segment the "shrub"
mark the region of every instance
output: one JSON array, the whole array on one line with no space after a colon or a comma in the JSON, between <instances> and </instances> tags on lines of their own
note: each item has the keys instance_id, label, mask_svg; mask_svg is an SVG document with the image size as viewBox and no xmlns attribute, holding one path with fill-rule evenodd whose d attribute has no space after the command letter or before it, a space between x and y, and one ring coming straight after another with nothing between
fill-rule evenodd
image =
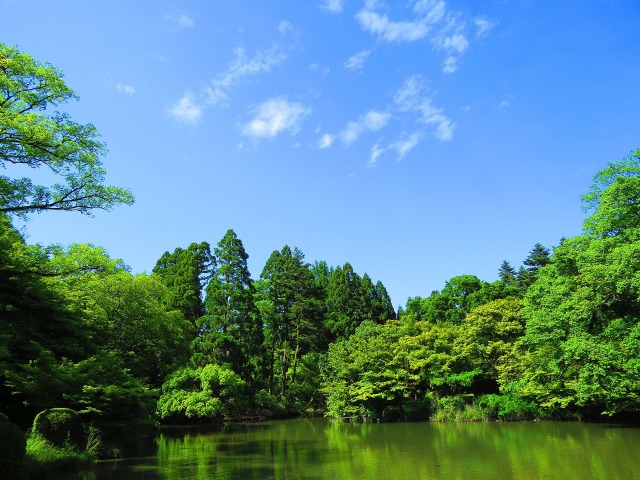
<instances>
[{"instance_id":1,"label":"shrub","mask_svg":"<svg viewBox=\"0 0 640 480\"><path fill-rule=\"evenodd\" d=\"M83 428L80 416L76 411L66 408L52 408L41 412L36 416L33 424L32 433L40 436L48 441L56 447L63 447L67 445L80 449L84 449L85 441Z\"/></svg>"},{"instance_id":2,"label":"shrub","mask_svg":"<svg viewBox=\"0 0 640 480\"><path fill-rule=\"evenodd\" d=\"M17 478L22 467L22 463L26 453L26 434L16 425L9 422L0 422L0 437L4 446L0 450L0 473L3 479Z\"/></svg>"},{"instance_id":3,"label":"shrub","mask_svg":"<svg viewBox=\"0 0 640 480\"><path fill-rule=\"evenodd\" d=\"M522 420L530 420L541 417L540 411L536 404L511 393L507 393L503 395L486 395L479 398L479 403L487 409L490 413L491 419L496 419L513 421Z\"/></svg>"}]
</instances>

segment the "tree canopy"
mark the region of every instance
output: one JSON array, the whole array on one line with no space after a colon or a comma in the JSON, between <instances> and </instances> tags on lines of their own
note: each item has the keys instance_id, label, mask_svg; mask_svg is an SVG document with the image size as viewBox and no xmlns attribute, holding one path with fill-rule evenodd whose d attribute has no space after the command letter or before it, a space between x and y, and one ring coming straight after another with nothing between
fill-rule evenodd
<instances>
[{"instance_id":1,"label":"tree canopy","mask_svg":"<svg viewBox=\"0 0 640 480\"><path fill-rule=\"evenodd\" d=\"M64 83L61 71L49 64L38 61L14 47L0 43L0 165L3 171L17 176L0 175L0 212L25 218L32 213L48 210L67 210L89 214L96 209L108 210L118 204L132 204L134 199L127 189L104 184L106 172L100 160L107 150L96 128L91 124L83 124L73 121L67 113L50 110L77 97L72 89ZM50 186L34 184L30 178L18 176L25 171L24 167L47 169L55 179L55 183Z\"/></svg>"}]
</instances>

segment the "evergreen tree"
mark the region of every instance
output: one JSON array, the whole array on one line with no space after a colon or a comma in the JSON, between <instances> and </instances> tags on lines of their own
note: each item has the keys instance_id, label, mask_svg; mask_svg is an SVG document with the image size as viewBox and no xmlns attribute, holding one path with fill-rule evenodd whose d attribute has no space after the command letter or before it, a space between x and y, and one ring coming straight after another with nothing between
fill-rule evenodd
<instances>
[{"instance_id":1,"label":"evergreen tree","mask_svg":"<svg viewBox=\"0 0 640 480\"><path fill-rule=\"evenodd\" d=\"M327 289L327 312L326 325L331 335L332 340L348 337L355 332L357 327L365 318L366 309L362 286L362 280L349 263L345 263L343 267L338 266L331 276Z\"/></svg>"},{"instance_id":2,"label":"evergreen tree","mask_svg":"<svg viewBox=\"0 0 640 480\"><path fill-rule=\"evenodd\" d=\"M501 265L499 269L499 279L505 283L505 285L509 286L515 284L517 272L511 265L508 261L504 260Z\"/></svg>"},{"instance_id":3,"label":"evergreen tree","mask_svg":"<svg viewBox=\"0 0 640 480\"><path fill-rule=\"evenodd\" d=\"M536 243L530 252L528 256L523 262L523 267L518 271L517 280L522 290L525 291L537 280L538 270L551 262L550 251L539 243Z\"/></svg>"},{"instance_id":4,"label":"evergreen tree","mask_svg":"<svg viewBox=\"0 0 640 480\"><path fill-rule=\"evenodd\" d=\"M261 309L265 315L265 345L267 352L267 365L270 391L285 396L290 386L296 382L300 360L307 353L321 351L327 344L322 323L323 316L322 291L317 285L309 264L304 262L304 255L298 248L292 249L286 245L281 251L274 251L268 260L262 272L259 295Z\"/></svg>"},{"instance_id":5,"label":"evergreen tree","mask_svg":"<svg viewBox=\"0 0 640 480\"><path fill-rule=\"evenodd\" d=\"M196 352L193 360L200 365L215 363L229 367L247 382L257 380L260 374L261 356L261 346L263 342L262 326L254 300L254 288L247 265L248 256L241 241L236 235L234 231L229 229L214 250L215 268L211 279L206 288L206 297L205 302L206 314L198 320L199 335L194 344Z\"/></svg>"},{"instance_id":6,"label":"evergreen tree","mask_svg":"<svg viewBox=\"0 0 640 480\"><path fill-rule=\"evenodd\" d=\"M187 249L176 248L173 253L165 252L160 258L153 269L153 273L159 278L161 282L169 288L165 301L170 309L175 309L181 311L185 318L193 322L205 314L205 308L203 300L203 289L211 275L211 271L214 265L214 260L210 251L210 246L207 242L191 243Z\"/></svg>"},{"instance_id":7,"label":"evergreen tree","mask_svg":"<svg viewBox=\"0 0 640 480\"><path fill-rule=\"evenodd\" d=\"M374 305L374 318L377 318L378 323L383 323L389 320L396 320L396 314L390 296L381 281L377 281L375 287L376 295Z\"/></svg>"}]
</instances>

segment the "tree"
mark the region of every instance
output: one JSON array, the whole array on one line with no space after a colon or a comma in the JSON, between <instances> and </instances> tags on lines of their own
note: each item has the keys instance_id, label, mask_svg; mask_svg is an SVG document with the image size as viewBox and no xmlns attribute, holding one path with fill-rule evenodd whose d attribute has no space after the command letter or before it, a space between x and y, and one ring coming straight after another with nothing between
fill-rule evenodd
<instances>
[{"instance_id":1,"label":"tree","mask_svg":"<svg viewBox=\"0 0 640 480\"><path fill-rule=\"evenodd\" d=\"M509 286L515 284L517 272L511 265L508 261L504 260L501 265L499 269L499 279L505 283L505 285Z\"/></svg>"},{"instance_id":2,"label":"tree","mask_svg":"<svg viewBox=\"0 0 640 480\"><path fill-rule=\"evenodd\" d=\"M0 166L19 165L35 168L45 167L59 179L53 186L35 185L29 178L11 178L4 175L0 176L0 212L25 218L31 213L47 210L67 210L90 214L95 209L109 210L113 206L121 203L131 205L134 199L129 190L104 184L105 171L100 160L106 152L106 146L99 140L99 133L93 125L76 123L65 113L51 112L50 109L77 97L64 82L60 71L47 63L40 62L12 47L0 43Z\"/></svg>"},{"instance_id":3,"label":"tree","mask_svg":"<svg viewBox=\"0 0 640 480\"><path fill-rule=\"evenodd\" d=\"M298 248L292 249L286 245L281 251L274 251L269 258L262 272L259 290L259 304L264 317L265 329L265 344L267 352L268 385L271 393L277 393L282 397L288 396L290 387L298 380L298 370L301 359L307 353L317 352L326 347L326 338L322 322L323 316L322 291L316 283L309 265L304 262L304 255Z\"/></svg>"},{"instance_id":4,"label":"tree","mask_svg":"<svg viewBox=\"0 0 640 480\"><path fill-rule=\"evenodd\" d=\"M210 245L206 242L192 243L186 249L176 248L173 253L165 252L156 263L153 272L168 289L165 301L170 309L176 309L182 312L185 318L195 323L198 318L206 314L203 298L203 289L211 276L211 271L215 262L210 250Z\"/></svg>"},{"instance_id":5,"label":"tree","mask_svg":"<svg viewBox=\"0 0 640 480\"><path fill-rule=\"evenodd\" d=\"M345 338L354 333L357 327L366 317L367 311L361 277L354 271L352 266L347 262L342 267L338 266L331 275L327 288L327 311L326 325L333 339Z\"/></svg>"},{"instance_id":6,"label":"tree","mask_svg":"<svg viewBox=\"0 0 640 480\"><path fill-rule=\"evenodd\" d=\"M262 326L254 300L255 291L247 265L248 256L241 241L230 228L214 249L215 267L211 280L206 288L206 297L205 301L206 315L199 319L199 334L194 344L196 352L194 358L199 365L205 365L209 363L217 363L229 367L247 382L258 379L262 362L261 347L263 340Z\"/></svg>"},{"instance_id":7,"label":"tree","mask_svg":"<svg viewBox=\"0 0 640 480\"><path fill-rule=\"evenodd\" d=\"M589 192L582 197L584 211L592 210L592 215L585 220L584 225L585 233L598 237L615 236L626 230L640 226L640 149L636 149L619 162L610 162L607 168L597 173Z\"/></svg>"},{"instance_id":8,"label":"tree","mask_svg":"<svg viewBox=\"0 0 640 480\"><path fill-rule=\"evenodd\" d=\"M550 251L539 243L536 243L530 252L528 256L523 262L523 266L519 271L517 277L518 282L522 290L526 290L528 288L536 281L539 269L547 265L551 262Z\"/></svg>"}]
</instances>

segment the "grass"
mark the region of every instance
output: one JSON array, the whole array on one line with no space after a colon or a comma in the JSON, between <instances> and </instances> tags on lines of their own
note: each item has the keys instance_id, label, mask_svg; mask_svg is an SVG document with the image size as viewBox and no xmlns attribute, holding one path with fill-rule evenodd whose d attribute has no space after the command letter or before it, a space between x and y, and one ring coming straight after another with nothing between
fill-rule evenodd
<instances>
[{"instance_id":1,"label":"grass","mask_svg":"<svg viewBox=\"0 0 640 480\"><path fill-rule=\"evenodd\" d=\"M53 472L78 470L93 464L96 459L89 453L85 452L81 452L69 446L60 448L55 446L40 436L34 435L30 435L27 439L26 457L24 463L24 471L27 478L42 478Z\"/></svg>"}]
</instances>

